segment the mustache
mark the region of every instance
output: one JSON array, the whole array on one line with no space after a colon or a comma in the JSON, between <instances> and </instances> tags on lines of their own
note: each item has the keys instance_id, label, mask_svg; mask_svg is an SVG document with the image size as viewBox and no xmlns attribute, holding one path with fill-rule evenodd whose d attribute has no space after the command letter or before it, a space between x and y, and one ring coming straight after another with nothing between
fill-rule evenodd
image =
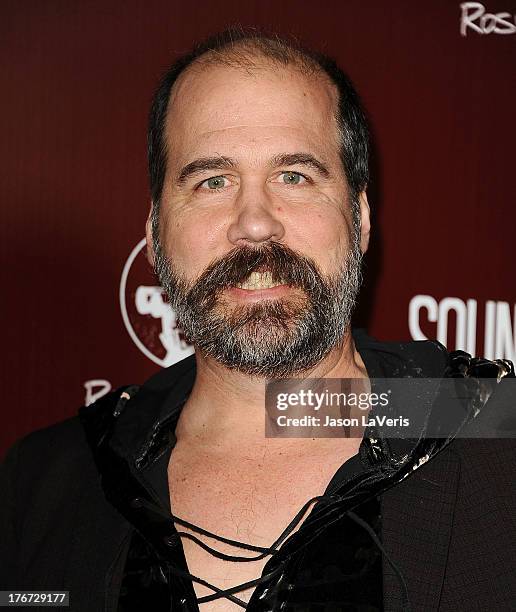
<instances>
[{"instance_id":1,"label":"mustache","mask_svg":"<svg viewBox=\"0 0 516 612\"><path fill-rule=\"evenodd\" d=\"M233 249L220 259L211 263L196 281L190 292L189 297L195 302L210 300L214 300L217 295L224 290L245 281L252 272L267 271L272 275L273 282L279 282L300 288L313 297L321 298L322 275L316 263L311 259L297 253L288 247L276 242L272 242L259 247L237 247Z\"/></svg>"}]
</instances>

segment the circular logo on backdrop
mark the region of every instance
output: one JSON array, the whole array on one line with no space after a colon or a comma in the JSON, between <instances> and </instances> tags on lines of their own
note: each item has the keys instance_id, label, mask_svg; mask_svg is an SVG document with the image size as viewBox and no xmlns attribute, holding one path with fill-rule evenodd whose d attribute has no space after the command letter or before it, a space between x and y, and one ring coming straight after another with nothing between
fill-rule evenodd
<instances>
[{"instance_id":1,"label":"circular logo on backdrop","mask_svg":"<svg viewBox=\"0 0 516 612\"><path fill-rule=\"evenodd\" d=\"M186 341L181 329L177 326L175 313L169 304L165 293L162 288L156 285L156 279L148 263L145 253L146 242L144 237L134 248L130 254L124 266L121 278L119 293L120 306L123 320L126 328L131 338L144 355L157 364L163 367L167 367L185 358L194 352L193 346Z\"/></svg>"}]
</instances>

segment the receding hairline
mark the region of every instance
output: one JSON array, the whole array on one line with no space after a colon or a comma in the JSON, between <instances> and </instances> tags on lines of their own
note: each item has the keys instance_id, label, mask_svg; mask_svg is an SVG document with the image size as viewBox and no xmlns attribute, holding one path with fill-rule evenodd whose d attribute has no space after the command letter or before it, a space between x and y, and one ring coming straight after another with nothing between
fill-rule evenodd
<instances>
[{"instance_id":1,"label":"receding hairline","mask_svg":"<svg viewBox=\"0 0 516 612\"><path fill-rule=\"evenodd\" d=\"M297 69L300 74L306 77L316 77L327 87L332 99L334 107L333 117L338 121L339 92L337 86L321 66L312 58L301 50L274 39L251 38L237 41L217 49L210 49L192 61L179 75L170 90L167 107L165 125L167 125L170 114L170 108L177 96L178 91L186 79L196 73L200 73L203 69L216 66L224 66L244 72L251 76L262 71L266 72L278 66L286 68L292 66ZM276 46L277 53L273 53Z\"/></svg>"},{"instance_id":2,"label":"receding hairline","mask_svg":"<svg viewBox=\"0 0 516 612\"><path fill-rule=\"evenodd\" d=\"M258 69L266 64L296 65L301 71L307 74L322 73L322 69L315 60L302 50L284 41L272 38L254 38L250 37L233 42L216 49L211 49L202 54L193 61L191 65L198 63L211 64L222 64L242 68L248 67L254 69Z\"/></svg>"}]
</instances>

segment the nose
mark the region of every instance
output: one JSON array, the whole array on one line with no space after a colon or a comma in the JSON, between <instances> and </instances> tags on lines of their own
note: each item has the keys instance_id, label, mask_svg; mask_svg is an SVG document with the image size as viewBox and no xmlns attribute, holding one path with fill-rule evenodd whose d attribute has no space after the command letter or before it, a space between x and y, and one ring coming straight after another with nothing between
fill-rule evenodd
<instances>
[{"instance_id":1,"label":"nose","mask_svg":"<svg viewBox=\"0 0 516 612\"><path fill-rule=\"evenodd\" d=\"M242 189L234 203L235 207L235 217L228 229L227 235L230 242L235 245L245 244L258 244L270 241L277 241L283 238L285 229L281 221L275 216L273 203L270 195L266 191L264 187L256 186Z\"/></svg>"}]
</instances>

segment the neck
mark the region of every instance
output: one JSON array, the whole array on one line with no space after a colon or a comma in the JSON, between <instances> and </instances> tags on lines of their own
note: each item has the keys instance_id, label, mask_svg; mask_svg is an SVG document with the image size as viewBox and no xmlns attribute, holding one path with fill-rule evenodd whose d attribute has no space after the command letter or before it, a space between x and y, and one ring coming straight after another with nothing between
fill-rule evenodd
<instances>
[{"instance_id":1,"label":"neck","mask_svg":"<svg viewBox=\"0 0 516 612\"><path fill-rule=\"evenodd\" d=\"M186 440L190 443L208 444L213 448L223 449L250 446L254 447L266 444L264 436L265 400L265 389L266 379L252 376L227 368L215 360L196 351L197 374L192 391L182 411L176 431L177 441ZM356 348L349 328L341 343L311 370L292 378L368 378L367 371L361 357ZM274 440L284 445L298 446L307 441L298 439L286 440Z\"/></svg>"}]
</instances>

